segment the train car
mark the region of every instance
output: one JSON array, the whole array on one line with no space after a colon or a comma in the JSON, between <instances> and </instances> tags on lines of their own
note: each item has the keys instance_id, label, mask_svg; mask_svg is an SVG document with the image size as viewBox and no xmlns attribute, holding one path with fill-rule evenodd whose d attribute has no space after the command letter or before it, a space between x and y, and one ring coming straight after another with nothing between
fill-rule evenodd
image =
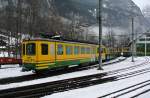
<instances>
[{"instance_id":1,"label":"train car","mask_svg":"<svg viewBox=\"0 0 150 98\"><path fill-rule=\"evenodd\" d=\"M22 64L22 60L20 59L18 59L10 57L0 57L0 65L15 64L20 64L21 65Z\"/></svg>"},{"instance_id":2,"label":"train car","mask_svg":"<svg viewBox=\"0 0 150 98\"><path fill-rule=\"evenodd\" d=\"M98 45L84 43L74 42L65 41L46 39L33 39L29 40L23 40L22 45L22 57L23 67L28 70L32 70L36 72L40 71L41 70L48 70L55 69L63 67L67 67L71 65L78 65L90 62L94 62L98 61L98 57L99 53ZM103 60L106 60L106 49L103 45L102 48L102 52L101 50Z\"/></svg>"},{"instance_id":3,"label":"train car","mask_svg":"<svg viewBox=\"0 0 150 98\"><path fill-rule=\"evenodd\" d=\"M130 57L131 55L130 47L124 47L123 46L122 51L123 54L121 54L125 57Z\"/></svg>"},{"instance_id":4,"label":"train car","mask_svg":"<svg viewBox=\"0 0 150 98\"><path fill-rule=\"evenodd\" d=\"M17 64L21 65L22 63L22 62L21 58L16 58L12 55L12 51L10 51L11 53L9 57L8 52L9 51L3 51L5 50L1 51L0 52L0 65L4 65L13 64Z\"/></svg>"}]
</instances>

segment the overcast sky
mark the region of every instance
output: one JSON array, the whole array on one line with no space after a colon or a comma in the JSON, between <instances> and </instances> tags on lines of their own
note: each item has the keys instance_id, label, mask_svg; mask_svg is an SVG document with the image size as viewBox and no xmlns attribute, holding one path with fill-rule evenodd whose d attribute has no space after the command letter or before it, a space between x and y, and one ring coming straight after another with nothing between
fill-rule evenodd
<instances>
[{"instance_id":1,"label":"overcast sky","mask_svg":"<svg viewBox=\"0 0 150 98\"><path fill-rule=\"evenodd\" d=\"M150 0L131 0L134 1L142 10L145 6L149 5L150 7Z\"/></svg>"}]
</instances>

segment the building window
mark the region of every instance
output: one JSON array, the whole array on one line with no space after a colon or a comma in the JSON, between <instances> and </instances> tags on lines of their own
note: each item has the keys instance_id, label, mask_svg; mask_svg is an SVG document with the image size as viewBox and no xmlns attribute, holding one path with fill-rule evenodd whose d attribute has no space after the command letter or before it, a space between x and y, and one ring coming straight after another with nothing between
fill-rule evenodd
<instances>
[{"instance_id":1,"label":"building window","mask_svg":"<svg viewBox=\"0 0 150 98\"><path fill-rule=\"evenodd\" d=\"M144 40L149 41L150 41L150 38L146 38L145 40L145 38L141 38L141 39L138 40L141 41L146 41Z\"/></svg>"},{"instance_id":2,"label":"building window","mask_svg":"<svg viewBox=\"0 0 150 98\"><path fill-rule=\"evenodd\" d=\"M42 51L41 49L42 55L48 55L48 44L41 44L41 47Z\"/></svg>"},{"instance_id":3,"label":"building window","mask_svg":"<svg viewBox=\"0 0 150 98\"><path fill-rule=\"evenodd\" d=\"M63 55L63 46L64 45L61 44L57 45L57 55Z\"/></svg>"},{"instance_id":4,"label":"building window","mask_svg":"<svg viewBox=\"0 0 150 98\"><path fill-rule=\"evenodd\" d=\"M72 50L73 50L72 46L66 46L66 54L69 55L73 54Z\"/></svg>"}]
</instances>

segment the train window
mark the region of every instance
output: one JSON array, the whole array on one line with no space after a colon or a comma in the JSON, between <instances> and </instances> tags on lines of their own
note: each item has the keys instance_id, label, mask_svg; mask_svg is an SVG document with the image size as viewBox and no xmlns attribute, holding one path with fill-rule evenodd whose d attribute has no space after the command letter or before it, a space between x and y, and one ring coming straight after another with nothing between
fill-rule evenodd
<instances>
[{"instance_id":1,"label":"train window","mask_svg":"<svg viewBox=\"0 0 150 98\"><path fill-rule=\"evenodd\" d=\"M85 54L85 47L81 47L81 54Z\"/></svg>"},{"instance_id":2,"label":"train window","mask_svg":"<svg viewBox=\"0 0 150 98\"><path fill-rule=\"evenodd\" d=\"M69 55L73 54L72 50L73 50L72 46L66 46L66 54Z\"/></svg>"},{"instance_id":3,"label":"train window","mask_svg":"<svg viewBox=\"0 0 150 98\"><path fill-rule=\"evenodd\" d=\"M106 53L106 49L104 47L103 49L103 53Z\"/></svg>"},{"instance_id":4,"label":"train window","mask_svg":"<svg viewBox=\"0 0 150 98\"><path fill-rule=\"evenodd\" d=\"M93 49L92 53L95 54L96 52L96 48L93 48Z\"/></svg>"},{"instance_id":5,"label":"train window","mask_svg":"<svg viewBox=\"0 0 150 98\"><path fill-rule=\"evenodd\" d=\"M35 51L36 47L35 43L28 43L26 46L26 55L35 55L36 53L36 49Z\"/></svg>"},{"instance_id":6,"label":"train window","mask_svg":"<svg viewBox=\"0 0 150 98\"><path fill-rule=\"evenodd\" d=\"M102 47L101 49L101 53L104 53L104 49Z\"/></svg>"},{"instance_id":7,"label":"train window","mask_svg":"<svg viewBox=\"0 0 150 98\"><path fill-rule=\"evenodd\" d=\"M74 53L75 55L79 54L79 46L75 46L74 49Z\"/></svg>"},{"instance_id":8,"label":"train window","mask_svg":"<svg viewBox=\"0 0 150 98\"><path fill-rule=\"evenodd\" d=\"M63 45L61 44L60 43L57 47L57 54L59 55L63 55Z\"/></svg>"},{"instance_id":9,"label":"train window","mask_svg":"<svg viewBox=\"0 0 150 98\"><path fill-rule=\"evenodd\" d=\"M99 46L97 49L97 53L99 53ZM101 48L101 53L103 53L103 48Z\"/></svg>"},{"instance_id":10,"label":"train window","mask_svg":"<svg viewBox=\"0 0 150 98\"><path fill-rule=\"evenodd\" d=\"M22 49L23 55L25 55L25 44L23 44Z\"/></svg>"},{"instance_id":11,"label":"train window","mask_svg":"<svg viewBox=\"0 0 150 98\"><path fill-rule=\"evenodd\" d=\"M97 53L99 53L99 48L97 48Z\"/></svg>"},{"instance_id":12,"label":"train window","mask_svg":"<svg viewBox=\"0 0 150 98\"><path fill-rule=\"evenodd\" d=\"M90 54L90 48L86 48L86 54Z\"/></svg>"},{"instance_id":13,"label":"train window","mask_svg":"<svg viewBox=\"0 0 150 98\"><path fill-rule=\"evenodd\" d=\"M92 52L94 55L96 53L96 49L95 48L91 48L93 49Z\"/></svg>"},{"instance_id":14,"label":"train window","mask_svg":"<svg viewBox=\"0 0 150 98\"><path fill-rule=\"evenodd\" d=\"M55 55L55 48L54 44L50 44L50 55Z\"/></svg>"},{"instance_id":15,"label":"train window","mask_svg":"<svg viewBox=\"0 0 150 98\"><path fill-rule=\"evenodd\" d=\"M41 49L42 55L48 55L48 44L41 44Z\"/></svg>"}]
</instances>

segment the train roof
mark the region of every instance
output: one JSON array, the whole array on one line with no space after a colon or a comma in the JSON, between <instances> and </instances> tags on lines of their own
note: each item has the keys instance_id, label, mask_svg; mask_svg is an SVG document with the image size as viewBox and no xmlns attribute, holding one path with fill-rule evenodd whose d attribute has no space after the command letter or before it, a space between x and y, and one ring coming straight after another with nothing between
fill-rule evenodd
<instances>
[{"instance_id":1,"label":"train roof","mask_svg":"<svg viewBox=\"0 0 150 98\"><path fill-rule=\"evenodd\" d=\"M95 43L85 42L80 41L66 40L57 40L53 39L39 38L34 38L32 39L24 39L23 42L30 41L46 41L57 42L70 43L75 43L73 44L77 43L84 44L95 45L99 45ZM102 44L102 46L103 46L103 45Z\"/></svg>"}]
</instances>

